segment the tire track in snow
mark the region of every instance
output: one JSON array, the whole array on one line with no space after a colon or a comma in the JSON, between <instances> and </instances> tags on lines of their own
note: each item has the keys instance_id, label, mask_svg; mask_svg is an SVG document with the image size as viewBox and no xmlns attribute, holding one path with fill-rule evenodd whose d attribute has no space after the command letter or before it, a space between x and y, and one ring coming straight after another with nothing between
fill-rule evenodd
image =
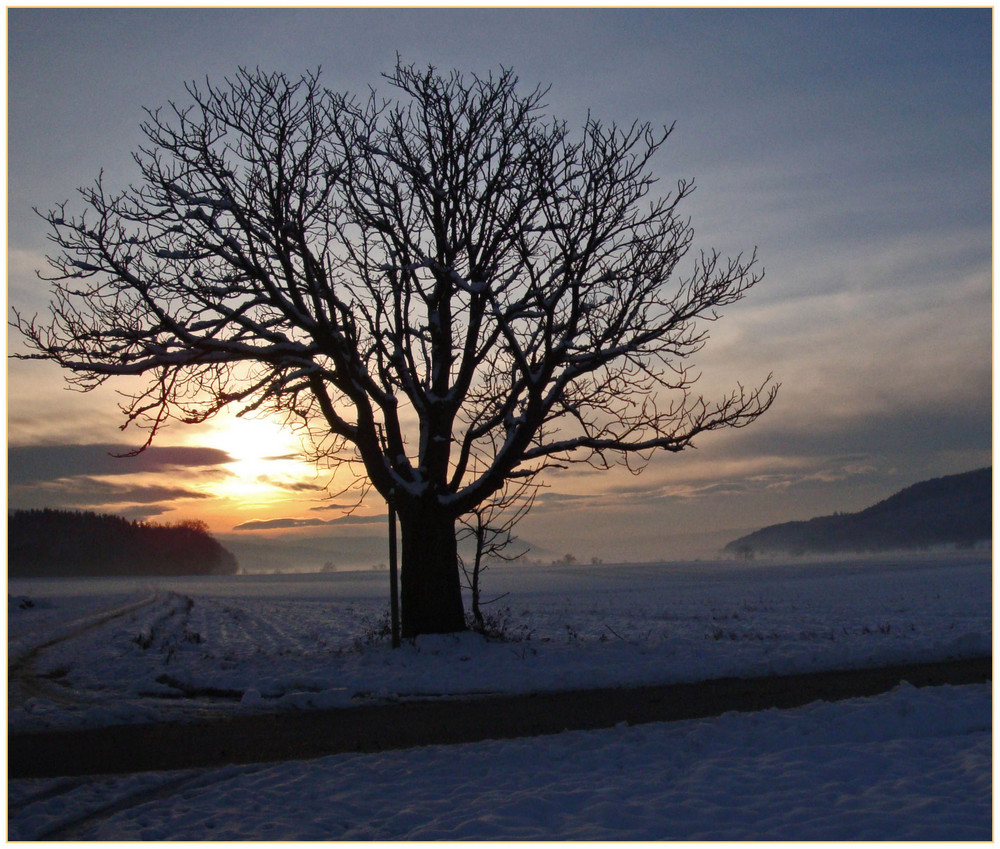
<instances>
[{"instance_id":1,"label":"tire track in snow","mask_svg":"<svg viewBox=\"0 0 1000 849\"><path fill-rule=\"evenodd\" d=\"M39 675L35 667L43 653L52 648L103 626L110 622L151 606L158 600L155 594L113 609L89 615L69 623L58 635L28 649L18 656L10 660L8 666L8 689L9 707L22 707L29 698L45 698L67 706L82 702L80 697L53 677Z\"/></svg>"},{"instance_id":2,"label":"tire track in snow","mask_svg":"<svg viewBox=\"0 0 1000 849\"><path fill-rule=\"evenodd\" d=\"M87 681L70 684L71 667L58 667L45 671L45 654L127 616L138 617L135 634L131 639L132 647L144 653L155 649L164 657L163 664L168 664L176 648L186 637L195 601L188 595L167 590L112 609L89 614L62 626L57 635L27 649L9 663L9 710L23 710L31 714L28 704L32 699L72 711L106 703L115 696L114 684L109 686L102 681ZM189 684L164 672L156 680L163 691L141 692L142 700L154 703L158 714L169 713L173 718L194 721L212 718L219 712L217 702L230 703L242 694Z\"/></svg>"},{"instance_id":3,"label":"tire track in snow","mask_svg":"<svg viewBox=\"0 0 1000 849\"><path fill-rule=\"evenodd\" d=\"M108 802L97 807L64 819L58 818L39 831L29 834L15 835L13 839L46 841L53 840L75 840L86 829L106 818L115 814L149 802L165 798L183 790L196 787L205 781L204 771L188 770L181 773L157 777L155 786L145 785L138 789L132 788ZM71 799L76 791L89 789L86 781L73 783L62 783L24 802L18 810L23 811L33 804L66 801L68 809L73 810Z\"/></svg>"}]
</instances>

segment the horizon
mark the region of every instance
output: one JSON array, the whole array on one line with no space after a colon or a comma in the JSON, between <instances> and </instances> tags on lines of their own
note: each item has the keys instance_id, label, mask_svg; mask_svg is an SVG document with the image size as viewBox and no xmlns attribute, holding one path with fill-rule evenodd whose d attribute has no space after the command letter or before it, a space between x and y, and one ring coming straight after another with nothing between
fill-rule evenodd
<instances>
[{"instance_id":1,"label":"horizon","mask_svg":"<svg viewBox=\"0 0 1000 849\"><path fill-rule=\"evenodd\" d=\"M469 72L511 65L525 87L550 85L548 112L578 127L590 109L599 119L677 124L664 150L652 163L666 190L678 179L693 177L699 188L685 206L695 231L695 251L717 246L725 257L757 247L766 276L741 304L728 309L693 366L704 374L696 389L711 399L737 382L755 386L771 371L783 385L773 409L747 430L705 435L690 451L655 458L641 477L578 466L551 476L516 533L555 555L617 562L658 562L698 550L696 540L867 507L916 482L992 466L992 39L990 10L318 10L128 10L8 9L8 309L44 313L48 297L33 271L45 268L46 229L31 207L45 210L92 182L102 168L112 184L129 181L143 108L185 101L183 82L229 75L242 63L296 74L322 64L324 85L360 93L393 66L397 49L407 61ZM312 545L319 533L345 550L384 537L385 504L375 494L339 493L346 483L298 459L299 445L275 422L220 416L200 426L170 426L138 458L112 458L143 443L144 432L119 429L115 390L129 391L125 380L84 395L65 391L63 375L51 363L7 361L8 509L85 509L165 523L202 518L215 535L288 546ZM20 341L7 333L8 354L20 350Z\"/></svg>"},{"instance_id":2,"label":"horizon","mask_svg":"<svg viewBox=\"0 0 1000 849\"><path fill-rule=\"evenodd\" d=\"M513 558L484 560L484 567L491 570L508 566L518 569L559 569L677 566L712 566L740 561L747 566L762 566L896 560L923 560L941 557L976 557L991 549L991 540L978 543L969 548L946 543L928 546L863 550L790 552L761 550L748 559L725 550L726 545L762 528L750 528L675 535L660 541L670 556L634 559L579 556L573 551L560 552L515 536L510 547L521 554ZM310 575L336 573L383 572L387 570L387 534L352 537L346 542L318 532L311 536L300 536L290 541L280 534L265 536L221 532L211 534L238 559L238 575ZM857 512L863 512L914 488L941 479L932 478L903 488ZM838 512L769 526L808 523L816 519L857 514ZM461 557L472 558L472 543L467 540L458 545ZM381 524L387 532L387 513L366 524ZM993 471L991 466L944 477L964 476L983 471ZM8 508L8 517L20 509Z\"/></svg>"}]
</instances>

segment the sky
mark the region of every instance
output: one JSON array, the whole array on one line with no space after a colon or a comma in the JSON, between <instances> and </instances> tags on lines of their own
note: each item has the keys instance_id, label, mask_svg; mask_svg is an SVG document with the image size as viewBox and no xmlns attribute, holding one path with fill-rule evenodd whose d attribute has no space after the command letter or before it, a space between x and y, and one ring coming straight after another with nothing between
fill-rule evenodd
<instances>
[{"instance_id":1,"label":"sky","mask_svg":"<svg viewBox=\"0 0 1000 849\"><path fill-rule=\"evenodd\" d=\"M742 303L727 309L697 360L701 393L711 398L774 374L782 387L773 408L750 428L708 435L687 452L654 458L641 476L576 467L550 475L532 513L518 527L538 559L655 560L707 556L735 537L768 524L863 508L917 481L992 465L992 10L501 9L32 9L7 10L8 309L44 313L49 297L34 271L45 267L46 227L32 209L48 210L99 175L124 184L136 176L130 154L141 142L142 109L184 100L185 81L223 78L245 65L297 75L321 66L325 86L364 94L397 60L474 73L511 66L526 86L549 85L549 112L579 127L589 112L603 120L676 125L652 166L667 192L680 178L694 178L697 190L687 203L697 250L715 248L728 255L757 249L766 276ZM331 563L342 567L385 559L384 504L338 497L323 474L297 457L297 442L271 422L222 418L198 427L173 425L139 458L115 457L144 442L141 431L122 430L115 384L87 394L68 391L59 370L47 363L7 360L8 503L11 508L87 509L164 522L200 517L249 564ZM23 349L8 330L8 354Z\"/></svg>"}]
</instances>

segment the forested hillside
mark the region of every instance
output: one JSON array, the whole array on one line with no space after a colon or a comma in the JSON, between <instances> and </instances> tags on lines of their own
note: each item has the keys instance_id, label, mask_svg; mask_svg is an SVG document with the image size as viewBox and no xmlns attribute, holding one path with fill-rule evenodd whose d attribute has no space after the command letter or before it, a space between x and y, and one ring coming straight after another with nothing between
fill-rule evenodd
<instances>
[{"instance_id":1,"label":"forested hillside","mask_svg":"<svg viewBox=\"0 0 1000 849\"><path fill-rule=\"evenodd\" d=\"M731 542L725 548L726 553L746 557L764 553L806 554L921 549L949 546L967 548L992 540L992 468L929 480L914 485L858 513L847 513L770 526Z\"/></svg>"},{"instance_id":2,"label":"forested hillside","mask_svg":"<svg viewBox=\"0 0 1000 849\"><path fill-rule=\"evenodd\" d=\"M8 517L8 573L10 577L50 577L233 574L238 570L237 559L210 534L206 525L197 521L166 525L130 521L118 516L47 509L11 512Z\"/></svg>"}]
</instances>

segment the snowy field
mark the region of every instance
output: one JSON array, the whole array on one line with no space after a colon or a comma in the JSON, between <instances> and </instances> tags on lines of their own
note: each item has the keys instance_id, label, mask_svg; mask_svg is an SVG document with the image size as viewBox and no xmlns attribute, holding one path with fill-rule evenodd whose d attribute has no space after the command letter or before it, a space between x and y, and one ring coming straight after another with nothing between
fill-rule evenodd
<instances>
[{"instance_id":1,"label":"snowy field","mask_svg":"<svg viewBox=\"0 0 1000 849\"><path fill-rule=\"evenodd\" d=\"M506 619L507 642L489 642L477 636L423 638L394 652L379 634L387 606L385 572L156 580L11 581L8 585L9 727L13 730L67 727L480 693L669 682L949 659L992 652L992 575L988 555L794 564L709 563L551 568L496 567L486 574L486 593L509 593L489 609ZM882 697L688 721L367 755L338 755L306 762L95 778L10 781L9 838L148 839L561 839L990 839L992 835L992 694L990 685L917 689L905 684Z\"/></svg>"}]
</instances>

